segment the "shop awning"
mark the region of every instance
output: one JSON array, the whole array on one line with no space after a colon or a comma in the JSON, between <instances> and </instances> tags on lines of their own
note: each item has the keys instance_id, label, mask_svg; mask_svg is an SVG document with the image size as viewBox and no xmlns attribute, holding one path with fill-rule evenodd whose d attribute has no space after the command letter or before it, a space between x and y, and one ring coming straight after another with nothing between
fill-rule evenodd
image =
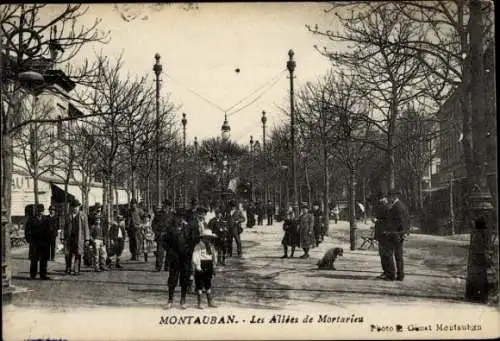
<instances>
[{"instance_id":1,"label":"shop awning","mask_svg":"<svg viewBox=\"0 0 500 341\"><path fill-rule=\"evenodd\" d=\"M123 205L125 205L129 203L129 196L126 190L120 189L114 191L114 204Z\"/></svg>"},{"instance_id":2,"label":"shop awning","mask_svg":"<svg viewBox=\"0 0 500 341\"><path fill-rule=\"evenodd\" d=\"M98 203L102 204L103 200L103 189L100 187L92 187L89 192L88 198L89 202L89 206L92 206L96 204L94 203Z\"/></svg>"},{"instance_id":3,"label":"shop awning","mask_svg":"<svg viewBox=\"0 0 500 341\"><path fill-rule=\"evenodd\" d=\"M65 194L64 185L53 183L51 183L52 197L54 202L59 203L64 203L65 199ZM68 202L71 203L76 201L81 202L81 192L78 186L69 185L68 188Z\"/></svg>"}]
</instances>

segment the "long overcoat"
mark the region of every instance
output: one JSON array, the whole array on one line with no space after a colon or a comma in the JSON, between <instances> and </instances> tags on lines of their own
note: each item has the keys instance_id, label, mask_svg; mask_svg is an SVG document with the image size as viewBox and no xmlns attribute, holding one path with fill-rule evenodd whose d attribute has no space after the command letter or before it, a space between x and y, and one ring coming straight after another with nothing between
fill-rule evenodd
<instances>
[{"instance_id":1,"label":"long overcoat","mask_svg":"<svg viewBox=\"0 0 500 341\"><path fill-rule=\"evenodd\" d=\"M75 216L71 215L65 225L64 232L64 244L65 250L71 254L82 255L84 254L84 243L90 239L90 233L89 229L88 222L84 215L80 212Z\"/></svg>"},{"instance_id":2,"label":"long overcoat","mask_svg":"<svg viewBox=\"0 0 500 341\"><path fill-rule=\"evenodd\" d=\"M299 248L312 248L316 246L316 241L314 231L314 218L312 214L308 212L309 213L302 214L299 218L298 230L299 238Z\"/></svg>"}]
</instances>

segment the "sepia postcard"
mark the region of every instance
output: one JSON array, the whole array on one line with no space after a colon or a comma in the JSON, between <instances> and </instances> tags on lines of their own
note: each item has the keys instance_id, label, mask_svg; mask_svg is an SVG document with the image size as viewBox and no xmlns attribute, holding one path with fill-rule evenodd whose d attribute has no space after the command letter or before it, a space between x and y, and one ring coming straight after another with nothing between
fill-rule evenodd
<instances>
[{"instance_id":1,"label":"sepia postcard","mask_svg":"<svg viewBox=\"0 0 500 341\"><path fill-rule=\"evenodd\" d=\"M0 56L2 135L2 339L8 340L143 340L476 339L499 338L497 134L494 4L487 0L438 1L252 2L202 2L87 4L0 4Z\"/></svg>"}]
</instances>

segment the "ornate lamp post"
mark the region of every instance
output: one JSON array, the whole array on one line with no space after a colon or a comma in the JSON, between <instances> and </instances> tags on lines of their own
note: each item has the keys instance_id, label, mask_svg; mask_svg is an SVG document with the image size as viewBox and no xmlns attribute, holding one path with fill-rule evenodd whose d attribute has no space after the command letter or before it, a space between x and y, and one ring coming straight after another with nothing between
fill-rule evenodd
<instances>
[{"instance_id":1,"label":"ornate lamp post","mask_svg":"<svg viewBox=\"0 0 500 341\"><path fill-rule=\"evenodd\" d=\"M289 59L286 65L288 70L290 74L290 106L291 128L291 168L292 172L293 192L293 197L294 212L298 215L297 181L296 178L296 168L295 153L296 155L295 146L295 124L294 101L294 92L293 81L294 77L293 74L297 63L293 59L294 53L292 49L288 51Z\"/></svg>"},{"instance_id":2,"label":"ornate lamp post","mask_svg":"<svg viewBox=\"0 0 500 341\"><path fill-rule=\"evenodd\" d=\"M262 111L262 115L261 119L263 132L263 145L264 159L265 163L264 164L266 169L264 169L264 174L268 175L266 173L268 157L266 147L266 124L267 120L266 113L265 111ZM268 194L269 190L268 179L264 179L265 183L264 192L264 200L267 204L268 198Z\"/></svg>"},{"instance_id":3,"label":"ornate lamp post","mask_svg":"<svg viewBox=\"0 0 500 341\"><path fill-rule=\"evenodd\" d=\"M197 137L194 138L195 159L196 164L195 185L195 197L198 202L199 199L199 161L198 148L199 146Z\"/></svg>"},{"instance_id":4,"label":"ornate lamp post","mask_svg":"<svg viewBox=\"0 0 500 341\"><path fill-rule=\"evenodd\" d=\"M255 200L255 190L254 167L254 147L253 149L254 143L253 137L251 134L250 139L250 147L251 167L251 199L254 200Z\"/></svg>"},{"instance_id":5,"label":"ornate lamp post","mask_svg":"<svg viewBox=\"0 0 500 341\"><path fill-rule=\"evenodd\" d=\"M183 117L181 121L183 128L183 158L184 162L183 163L184 167L183 168L183 197L184 207L187 207L187 196L186 175L186 169L185 171L186 165L186 126L187 124L186 113L183 113L182 116Z\"/></svg>"},{"instance_id":6,"label":"ornate lamp post","mask_svg":"<svg viewBox=\"0 0 500 341\"><path fill-rule=\"evenodd\" d=\"M154 72L156 77L156 133L155 150L156 172L156 195L157 193L156 203L158 210L161 206L161 201L160 178L160 157L159 153L160 137L160 113L159 105L160 87L160 79L159 77L162 71L162 66L160 63L160 54L156 52L155 56L156 62L153 67Z\"/></svg>"}]
</instances>

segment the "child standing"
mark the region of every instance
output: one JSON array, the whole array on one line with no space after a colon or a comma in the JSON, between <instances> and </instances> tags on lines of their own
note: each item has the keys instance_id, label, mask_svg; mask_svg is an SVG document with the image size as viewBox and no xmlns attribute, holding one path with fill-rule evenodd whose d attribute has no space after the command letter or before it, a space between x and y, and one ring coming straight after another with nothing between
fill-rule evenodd
<instances>
[{"instance_id":1,"label":"child standing","mask_svg":"<svg viewBox=\"0 0 500 341\"><path fill-rule=\"evenodd\" d=\"M202 232L201 239L194 248L192 259L193 267L195 271L195 287L197 295L197 307L201 310L201 296L203 291L207 294L208 307L217 307L213 302L211 293L212 279L215 273L215 269L217 260L217 254L212 240L217 237L208 229L206 229Z\"/></svg>"}]
</instances>

